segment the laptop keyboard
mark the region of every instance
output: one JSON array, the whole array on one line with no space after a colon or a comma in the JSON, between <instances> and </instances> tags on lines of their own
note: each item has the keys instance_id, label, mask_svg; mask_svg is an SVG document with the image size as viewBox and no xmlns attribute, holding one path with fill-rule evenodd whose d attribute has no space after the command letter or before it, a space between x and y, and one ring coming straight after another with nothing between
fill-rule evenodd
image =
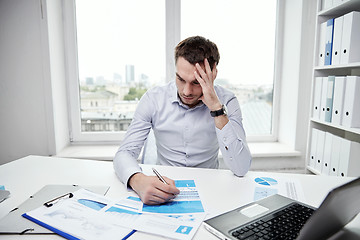
<instances>
[{"instance_id":1,"label":"laptop keyboard","mask_svg":"<svg viewBox=\"0 0 360 240\"><path fill-rule=\"evenodd\" d=\"M241 240L245 239L247 240L258 239L296 239L302 227L312 214L314 210L305 206L301 205L297 203L293 203L278 212L273 213L265 216L255 221L241 227L230 232L231 235L236 238Z\"/></svg>"}]
</instances>

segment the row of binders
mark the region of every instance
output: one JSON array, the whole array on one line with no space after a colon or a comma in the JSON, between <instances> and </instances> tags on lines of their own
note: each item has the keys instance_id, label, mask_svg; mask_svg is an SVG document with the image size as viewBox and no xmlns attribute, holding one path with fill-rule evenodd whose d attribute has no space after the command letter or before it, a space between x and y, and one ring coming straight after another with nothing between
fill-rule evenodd
<instances>
[{"instance_id":1,"label":"row of binders","mask_svg":"<svg viewBox=\"0 0 360 240\"><path fill-rule=\"evenodd\" d=\"M325 22L320 24L319 39L319 52L317 62L318 66L331 65L347 64L349 63L360 62L360 12L353 11L342 16L335 18L330 19Z\"/></svg>"},{"instance_id":2,"label":"row of binders","mask_svg":"<svg viewBox=\"0 0 360 240\"><path fill-rule=\"evenodd\" d=\"M327 77L316 77L314 81L314 92L313 111L312 115L313 119L327 122L334 125L338 125L350 128L360 128L360 76L329 76Z\"/></svg>"},{"instance_id":3,"label":"row of binders","mask_svg":"<svg viewBox=\"0 0 360 240\"><path fill-rule=\"evenodd\" d=\"M359 159L360 151L360 143L348 140L332 134L328 132L325 132L315 128L312 128L311 141L310 158L308 163L309 167L313 168L319 173L324 175L337 176L358 176L360 169L360 163Z\"/></svg>"},{"instance_id":4,"label":"row of binders","mask_svg":"<svg viewBox=\"0 0 360 240\"><path fill-rule=\"evenodd\" d=\"M345 2L349 0L322 0L322 9L320 10L324 10L340 5Z\"/></svg>"}]
</instances>

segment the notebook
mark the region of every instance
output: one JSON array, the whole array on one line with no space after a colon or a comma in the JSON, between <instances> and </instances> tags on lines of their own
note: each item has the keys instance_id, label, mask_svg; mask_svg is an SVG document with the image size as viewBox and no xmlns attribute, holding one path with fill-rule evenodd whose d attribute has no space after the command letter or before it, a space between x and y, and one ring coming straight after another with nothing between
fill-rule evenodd
<instances>
[{"instance_id":1,"label":"notebook","mask_svg":"<svg viewBox=\"0 0 360 240\"><path fill-rule=\"evenodd\" d=\"M326 239L342 232L343 227L353 219L360 211L360 178L358 178L330 191L318 209L297 201L277 194L230 211L205 221L204 225L206 229L221 239L289 239L311 240ZM359 235L354 236L349 232L347 237L342 236L341 239L360 239Z\"/></svg>"}]
</instances>

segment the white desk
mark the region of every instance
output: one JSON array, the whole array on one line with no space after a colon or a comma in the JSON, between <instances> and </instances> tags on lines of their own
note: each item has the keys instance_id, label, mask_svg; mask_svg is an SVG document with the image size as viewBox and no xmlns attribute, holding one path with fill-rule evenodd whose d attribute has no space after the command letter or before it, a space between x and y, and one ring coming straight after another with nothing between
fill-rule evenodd
<instances>
[{"instance_id":1,"label":"white desk","mask_svg":"<svg viewBox=\"0 0 360 240\"><path fill-rule=\"evenodd\" d=\"M0 219L4 216L11 210L18 206L44 186L49 184L103 185L110 186L107 196L114 198L119 198L123 197L127 194L127 190L124 186L117 178L113 169L112 162L58 158L51 157L29 156L0 166L0 185L4 185L11 193L11 197L0 203ZM235 176L228 170L201 169L199 168L185 168L162 166L156 166L160 173L173 179L194 179L198 187L203 203L209 211L211 216L221 213L251 202L253 198L253 188L249 187L254 176L263 176L284 177L298 179L301 183L305 196L305 203L313 206L318 207L328 192L329 190L346 182L352 179L336 177L296 174L253 172L249 172L245 177L241 178ZM63 239L56 235L29 235L0 235L0 239ZM218 239L201 226L193 239ZM137 232L128 239L164 239L157 236ZM359 216L347 226L357 232L360 228L360 218ZM145 174L152 175L151 165L141 165Z\"/></svg>"}]
</instances>

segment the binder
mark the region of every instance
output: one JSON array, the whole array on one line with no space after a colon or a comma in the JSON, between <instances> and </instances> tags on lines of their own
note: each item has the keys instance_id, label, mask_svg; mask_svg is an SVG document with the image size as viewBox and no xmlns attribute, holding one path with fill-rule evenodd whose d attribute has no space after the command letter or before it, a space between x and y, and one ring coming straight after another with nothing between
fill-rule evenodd
<instances>
[{"instance_id":1,"label":"binder","mask_svg":"<svg viewBox=\"0 0 360 240\"><path fill-rule=\"evenodd\" d=\"M82 187L75 185L46 185L40 190L19 206L13 210L0 220L0 233L4 234L8 233L9 234L53 234L53 232L22 217L23 214L29 211L42 206L46 202L58 196L63 195L70 192L74 192ZM88 186L83 188L90 189L90 191L105 195L109 188L108 186Z\"/></svg>"},{"instance_id":2,"label":"binder","mask_svg":"<svg viewBox=\"0 0 360 240\"><path fill-rule=\"evenodd\" d=\"M332 56L333 38L334 20L335 19L328 19L326 23L326 31L325 48L325 60L324 65L330 65L333 63L331 62Z\"/></svg>"},{"instance_id":3,"label":"binder","mask_svg":"<svg viewBox=\"0 0 360 240\"><path fill-rule=\"evenodd\" d=\"M341 64L345 64L355 62L359 62L360 60L360 44L359 46L360 38L360 12L358 12L354 11L344 15L343 25L343 29L341 45L341 53L340 62Z\"/></svg>"},{"instance_id":4,"label":"binder","mask_svg":"<svg viewBox=\"0 0 360 240\"><path fill-rule=\"evenodd\" d=\"M334 91L333 100L333 105L331 122L335 125L340 125L342 124L343 106L344 102L346 81L346 77L342 76L340 77L335 77Z\"/></svg>"},{"instance_id":5,"label":"binder","mask_svg":"<svg viewBox=\"0 0 360 240\"><path fill-rule=\"evenodd\" d=\"M328 79L327 77L323 77L322 82L321 100L320 103L320 119L321 121L325 121L326 106L327 94L327 89Z\"/></svg>"},{"instance_id":6,"label":"binder","mask_svg":"<svg viewBox=\"0 0 360 240\"><path fill-rule=\"evenodd\" d=\"M309 160L308 165L309 166L315 169L316 153L317 139L317 135L319 130L315 128L312 128L311 140L311 144Z\"/></svg>"},{"instance_id":7,"label":"binder","mask_svg":"<svg viewBox=\"0 0 360 240\"><path fill-rule=\"evenodd\" d=\"M359 159L360 151L360 143L351 141L346 139L342 139L341 144L340 153L339 172L339 176L344 176L342 177L348 176L353 177L358 176L358 172L360 171L360 163Z\"/></svg>"},{"instance_id":8,"label":"binder","mask_svg":"<svg viewBox=\"0 0 360 240\"><path fill-rule=\"evenodd\" d=\"M345 93L343 109L343 114L342 125L346 127L357 128L355 127L360 127L360 94L360 77L356 76L347 76L346 80Z\"/></svg>"},{"instance_id":9,"label":"binder","mask_svg":"<svg viewBox=\"0 0 360 240\"><path fill-rule=\"evenodd\" d=\"M316 77L315 80L314 94L313 109L313 118L316 119L320 119L320 105L321 101L322 83L322 77Z\"/></svg>"},{"instance_id":10,"label":"binder","mask_svg":"<svg viewBox=\"0 0 360 240\"><path fill-rule=\"evenodd\" d=\"M339 167L340 155L340 151L342 138L336 135L333 135L332 138L332 144L331 155L330 166L329 175L332 176L338 176Z\"/></svg>"},{"instance_id":11,"label":"binder","mask_svg":"<svg viewBox=\"0 0 360 240\"><path fill-rule=\"evenodd\" d=\"M327 132L326 131L325 136L324 150L323 157L323 161L322 165L321 174L328 175L330 174L331 155L332 153L332 142L333 136L331 133Z\"/></svg>"},{"instance_id":12,"label":"binder","mask_svg":"<svg viewBox=\"0 0 360 240\"><path fill-rule=\"evenodd\" d=\"M328 77L327 90L326 102L325 121L327 122L331 122L332 114L333 102L334 86L335 76L330 76Z\"/></svg>"},{"instance_id":13,"label":"binder","mask_svg":"<svg viewBox=\"0 0 360 240\"><path fill-rule=\"evenodd\" d=\"M343 29L343 21L344 17L343 16L339 16L341 17L335 18L334 23L333 40L332 59L332 65L336 65L340 64L341 50L342 33Z\"/></svg>"},{"instance_id":14,"label":"binder","mask_svg":"<svg viewBox=\"0 0 360 240\"><path fill-rule=\"evenodd\" d=\"M325 139L325 132L320 130L319 129L317 136L316 152L316 156L315 169L317 171L320 173L322 172L323 158L324 151Z\"/></svg>"},{"instance_id":15,"label":"binder","mask_svg":"<svg viewBox=\"0 0 360 240\"><path fill-rule=\"evenodd\" d=\"M318 46L319 46L317 61L317 65L320 66L324 66L325 60L325 49L326 31L327 23L325 22L319 25L320 29L319 34Z\"/></svg>"},{"instance_id":16,"label":"binder","mask_svg":"<svg viewBox=\"0 0 360 240\"><path fill-rule=\"evenodd\" d=\"M325 10L331 8L333 5L333 0L322 0L322 10Z\"/></svg>"},{"instance_id":17,"label":"binder","mask_svg":"<svg viewBox=\"0 0 360 240\"><path fill-rule=\"evenodd\" d=\"M339 5L349 0L333 0L332 5L334 7Z\"/></svg>"}]
</instances>

